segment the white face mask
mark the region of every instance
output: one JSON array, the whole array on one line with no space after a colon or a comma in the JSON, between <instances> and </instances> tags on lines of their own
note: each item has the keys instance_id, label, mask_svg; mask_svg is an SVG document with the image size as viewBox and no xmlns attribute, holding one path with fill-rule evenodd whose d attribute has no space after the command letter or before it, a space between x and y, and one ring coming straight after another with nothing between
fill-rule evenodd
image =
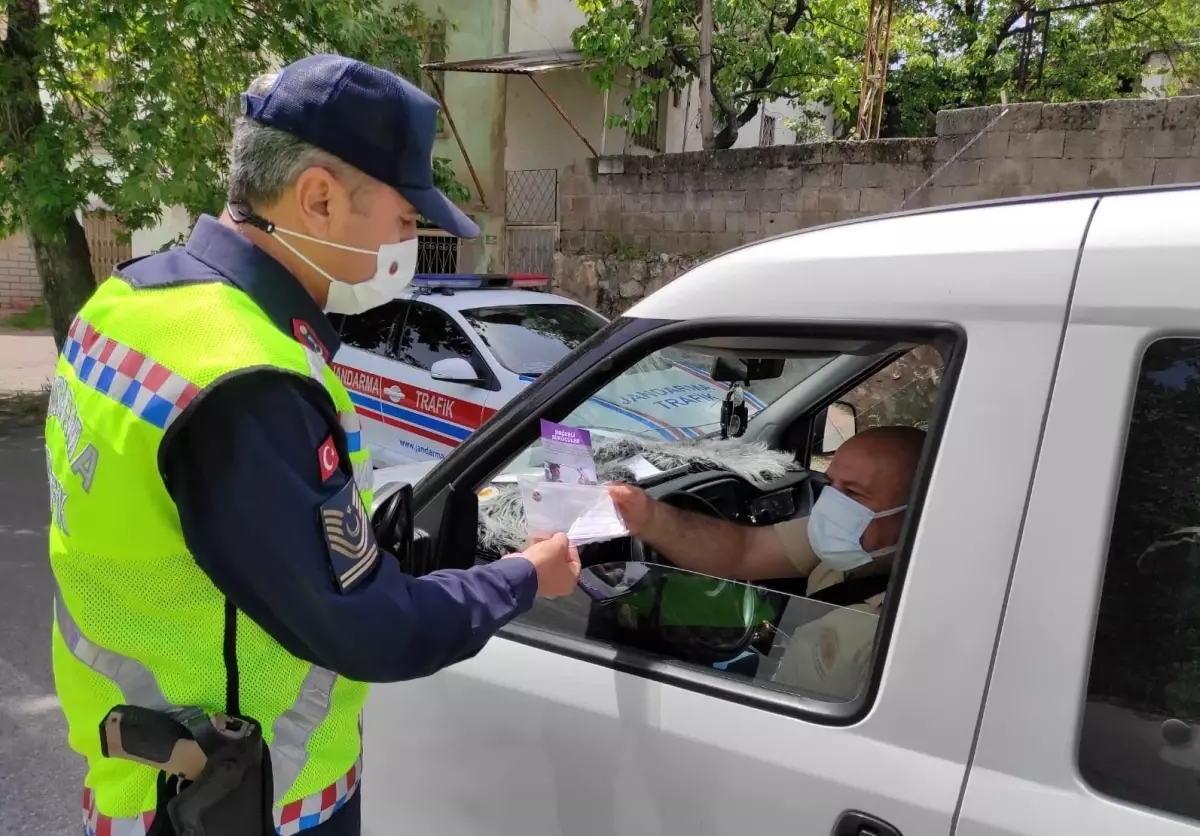
<instances>
[{"instance_id":1,"label":"white face mask","mask_svg":"<svg viewBox=\"0 0 1200 836\"><path fill-rule=\"evenodd\" d=\"M415 273L418 255L418 242L416 238L383 246L377 251L366 250L319 239L275 226L273 232L348 251L377 256L376 273L367 281L351 284L336 279L281 237L278 242L331 282L324 310L328 313L359 314L392 301L410 284Z\"/></svg>"},{"instance_id":2,"label":"white face mask","mask_svg":"<svg viewBox=\"0 0 1200 836\"><path fill-rule=\"evenodd\" d=\"M873 520L904 512L906 505L878 513L873 511L831 486L826 486L822 491L809 516L807 528L810 544L817 556L832 569L844 572L870 563L872 559L890 554L898 548L894 545L868 553L861 547L861 537Z\"/></svg>"}]
</instances>

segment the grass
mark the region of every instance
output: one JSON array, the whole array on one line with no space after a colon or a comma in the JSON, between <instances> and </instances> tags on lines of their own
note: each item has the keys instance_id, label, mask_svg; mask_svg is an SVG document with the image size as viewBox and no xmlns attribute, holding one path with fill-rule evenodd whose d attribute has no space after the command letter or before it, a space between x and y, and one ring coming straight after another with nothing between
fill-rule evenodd
<instances>
[{"instance_id":1,"label":"grass","mask_svg":"<svg viewBox=\"0 0 1200 836\"><path fill-rule=\"evenodd\" d=\"M38 304L29 310L11 315L0 319L0 325L21 330L42 330L50 328L50 322L48 310L44 304Z\"/></svg>"},{"instance_id":2,"label":"grass","mask_svg":"<svg viewBox=\"0 0 1200 836\"><path fill-rule=\"evenodd\" d=\"M7 425L23 425L44 423L50 392L48 385L38 390L11 392L0 392L0 427Z\"/></svg>"}]
</instances>

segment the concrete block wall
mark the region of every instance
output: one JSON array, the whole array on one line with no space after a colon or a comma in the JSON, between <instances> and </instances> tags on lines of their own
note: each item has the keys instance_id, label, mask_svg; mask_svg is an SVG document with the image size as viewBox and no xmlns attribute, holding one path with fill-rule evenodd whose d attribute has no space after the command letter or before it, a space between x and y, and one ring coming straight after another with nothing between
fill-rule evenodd
<instances>
[{"instance_id":1,"label":"concrete block wall","mask_svg":"<svg viewBox=\"0 0 1200 836\"><path fill-rule=\"evenodd\" d=\"M578 262L591 253L611 263L615 254L656 260L662 255L686 258L715 253L767 236L816 225L890 211L1004 197L1123 186L1200 182L1200 96L1153 100L1121 100L1059 104L1014 104L1001 119L1002 106L940 112L936 137L859 142L853 141L578 161L560 174L561 251L559 278L568 286L579 284ZM631 301L638 295L619 274L613 280L627 287L617 295Z\"/></svg>"},{"instance_id":2,"label":"concrete block wall","mask_svg":"<svg viewBox=\"0 0 1200 836\"><path fill-rule=\"evenodd\" d=\"M42 297L41 283L32 252L27 239L23 233L17 234L0 240L0 311L6 312L25 310L39 302Z\"/></svg>"}]
</instances>

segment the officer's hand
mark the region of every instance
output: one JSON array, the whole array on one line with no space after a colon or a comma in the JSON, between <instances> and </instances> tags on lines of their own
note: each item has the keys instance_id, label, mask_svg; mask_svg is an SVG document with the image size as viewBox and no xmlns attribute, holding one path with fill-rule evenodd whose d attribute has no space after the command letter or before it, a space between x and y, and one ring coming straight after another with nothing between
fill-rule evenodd
<instances>
[{"instance_id":1,"label":"officer's hand","mask_svg":"<svg viewBox=\"0 0 1200 836\"><path fill-rule=\"evenodd\" d=\"M559 533L548 539L533 543L520 552L509 557L523 556L533 563L537 574L538 584L538 596L546 598L560 597L571 593L574 589L579 577L581 567L578 553L575 547L570 546L565 534Z\"/></svg>"},{"instance_id":2,"label":"officer's hand","mask_svg":"<svg viewBox=\"0 0 1200 836\"><path fill-rule=\"evenodd\" d=\"M653 529L657 503L641 488L630 485L609 485L608 490L615 507L631 535L645 539L645 535Z\"/></svg>"}]
</instances>

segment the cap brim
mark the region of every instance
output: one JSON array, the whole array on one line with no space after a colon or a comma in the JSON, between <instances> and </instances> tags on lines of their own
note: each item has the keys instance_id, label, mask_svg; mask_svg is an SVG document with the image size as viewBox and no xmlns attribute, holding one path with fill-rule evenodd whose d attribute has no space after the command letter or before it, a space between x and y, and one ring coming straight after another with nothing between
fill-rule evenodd
<instances>
[{"instance_id":1,"label":"cap brim","mask_svg":"<svg viewBox=\"0 0 1200 836\"><path fill-rule=\"evenodd\" d=\"M443 193L435 188L422 189L400 188L400 194L429 221L450 234L462 238L476 238L480 233L479 227Z\"/></svg>"}]
</instances>

